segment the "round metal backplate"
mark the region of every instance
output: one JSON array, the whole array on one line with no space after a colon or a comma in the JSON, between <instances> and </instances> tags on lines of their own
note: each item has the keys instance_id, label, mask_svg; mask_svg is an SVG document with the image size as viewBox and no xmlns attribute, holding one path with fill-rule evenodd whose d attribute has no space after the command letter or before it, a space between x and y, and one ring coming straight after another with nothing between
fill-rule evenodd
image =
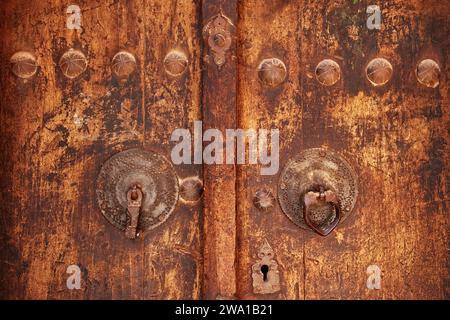
<instances>
[{"instance_id":1,"label":"round metal backplate","mask_svg":"<svg viewBox=\"0 0 450 320\"><path fill-rule=\"evenodd\" d=\"M318 192L321 186L326 190L331 190L337 194L340 201L341 213L341 221L343 221L353 209L356 203L358 191L357 188L357 176L348 161L347 161L335 152L321 148L314 148L305 150L289 161L283 170L279 178L278 191L280 205L284 213L298 226L305 229L311 229L304 220L303 215L303 198L306 193L310 191L314 191ZM314 214L317 221L324 219L332 214L329 210L334 210L332 205L328 205L321 208L317 208Z\"/></svg>"},{"instance_id":2,"label":"round metal backplate","mask_svg":"<svg viewBox=\"0 0 450 320\"><path fill-rule=\"evenodd\" d=\"M105 218L113 225L121 230L125 230L130 221L130 217L127 213L127 192L133 185L137 185L142 190L143 196L138 225L137 229L139 234L154 228L166 221L175 208L178 198L179 189L177 176L170 162L160 155L156 153L139 149L129 149L113 156L103 164L99 175L97 179L97 198L100 209Z\"/></svg>"}]
</instances>

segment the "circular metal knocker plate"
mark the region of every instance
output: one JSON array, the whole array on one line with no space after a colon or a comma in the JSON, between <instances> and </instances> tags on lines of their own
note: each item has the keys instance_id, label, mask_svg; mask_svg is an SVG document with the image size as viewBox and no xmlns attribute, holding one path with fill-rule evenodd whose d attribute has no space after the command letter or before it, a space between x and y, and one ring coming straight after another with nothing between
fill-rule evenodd
<instances>
[{"instance_id":1,"label":"circular metal knocker plate","mask_svg":"<svg viewBox=\"0 0 450 320\"><path fill-rule=\"evenodd\" d=\"M141 234L158 226L166 221L175 208L178 198L178 181L177 176L170 162L160 155L156 153L139 149L129 149L113 156L103 164L99 175L97 179L97 195L98 203L102 213L107 220L116 227L121 230L125 230L130 224L130 217L127 213L127 193L133 186L137 186L142 192L142 201L138 218L137 231Z\"/></svg>"},{"instance_id":2,"label":"circular metal knocker plate","mask_svg":"<svg viewBox=\"0 0 450 320\"><path fill-rule=\"evenodd\" d=\"M339 200L338 207L330 203L324 202L322 206L315 207L311 212L311 219L319 222L331 223L333 216L338 214L336 211L339 210L339 221L346 220L345 219L355 206L358 192L357 187L357 176L349 163L343 158L335 152L321 148L313 148L302 152L288 162L281 174L279 179L278 192L280 205L284 213L298 226L305 229L311 229L304 219L305 205L304 198L307 193L314 192L321 193L326 190L335 194Z\"/></svg>"}]
</instances>

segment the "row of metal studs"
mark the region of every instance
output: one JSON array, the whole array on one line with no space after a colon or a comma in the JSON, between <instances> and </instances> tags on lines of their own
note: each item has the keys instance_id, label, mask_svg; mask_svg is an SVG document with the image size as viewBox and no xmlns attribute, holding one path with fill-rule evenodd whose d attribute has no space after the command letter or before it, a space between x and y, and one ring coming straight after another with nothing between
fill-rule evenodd
<instances>
[{"instance_id":1,"label":"row of metal studs","mask_svg":"<svg viewBox=\"0 0 450 320\"><path fill-rule=\"evenodd\" d=\"M259 79L265 84L269 86L276 86L282 83L286 76L287 72L285 64L279 58L271 58L269 59L264 59L260 64L258 68ZM381 86L386 84L391 78L393 74L393 68L391 63L384 58L374 58L366 66L365 71L368 81L374 86ZM418 63L415 71L418 82L427 87L436 88L439 84L440 68L437 62L431 59L424 59ZM340 80L341 72L339 64L333 60L329 59L325 59L317 64L315 71L315 76L319 83L325 86L331 86L335 84Z\"/></svg>"},{"instance_id":2,"label":"row of metal studs","mask_svg":"<svg viewBox=\"0 0 450 320\"><path fill-rule=\"evenodd\" d=\"M282 83L285 79L287 74L287 70L284 62L277 58L271 58L262 60L258 67L258 76L262 83L268 86L274 87ZM64 75L69 79L73 79L79 76L86 70L88 63L84 54L80 50L70 49L61 56L59 65ZM365 70L368 81L374 86L381 86L387 83L391 79L393 72L393 68L390 62L384 58L375 58L368 63ZM36 74L38 67L35 57L29 52L21 51L14 54L11 58L12 70L14 74L23 79L28 79L32 77ZM427 87L436 88L439 84L440 68L437 62L431 59L424 59L418 63L415 71L418 82ZM341 73L339 64L330 59L325 59L318 64L315 70L316 79L324 86L331 86L337 83L340 79ZM120 51L112 58L112 70L119 79L125 79L131 75L136 68L136 59L131 53L124 51ZM164 60L164 67L166 72L170 75L175 77L181 75L185 70L188 64L188 59L184 52L177 50L172 50L166 56Z\"/></svg>"},{"instance_id":3,"label":"row of metal studs","mask_svg":"<svg viewBox=\"0 0 450 320\"><path fill-rule=\"evenodd\" d=\"M87 69L88 63L86 56L81 51L74 49L70 49L62 55L59 61L59 66L62 72L67 78L72 79L76 78L82 74ZM35 75L38 69L38 65L33 54L23 51L18 51L10 59L12 66L12 72L21 79L30 79ZM112 71L119 79L126 79L136 70L136 59L132 54L126 51L120 51L112 58ZM174 50L168 53L164 60L165 71L172 76L178 76L182 74L188 65L188 60L186 55L182 51Z\"/></svg>"}]
</instances>

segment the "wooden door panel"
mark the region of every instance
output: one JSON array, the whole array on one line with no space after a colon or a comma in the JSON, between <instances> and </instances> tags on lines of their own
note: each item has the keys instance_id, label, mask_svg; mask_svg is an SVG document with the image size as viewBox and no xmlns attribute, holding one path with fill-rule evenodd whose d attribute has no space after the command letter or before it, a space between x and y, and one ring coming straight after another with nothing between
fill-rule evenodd
<instances>
[{"instance_id":1,"label":"wooden door panel","mask_svg":"<svg viewBox=\"0 0 450 320\"><path fill-rule=\"evenodd\" d=\"M192 1L145 1L81 0L76 3L81 9L81 30L71 30L66 27L68 0L25 1L9 0L1 3L0 148L1 161L0 298L26 299L448 299L447 233L448 213L449 113L447 81L449 10L442 1L392 0L383 2L381 30L371 30L366 26L368 1L298 1L214 0ZM261 175L262 164L185 164L173 166L180 182L189 177L204 181L205 197L196 203L180 199L169 219L140 239L130 240L103 217L97 204L96 180L103 163L116 153L135 147L155 151L169 160L176 141L170 141L173 130L184 127L193 133L195 120L203 120L203 129L219 129L225 137L226 129L280 129L280 166L276 175ZM353 213L326 238L295 226L282 211L278 201L278 182L282 169L298 152L320 146L337 152L350 162L358 176L359 197ZM280 290L265 294L255 293L253 273L262 245L270 245L280 274ZM224 56L224 65L218 66L211 42L220 47L221 38L208 40L206 25L220 13L229 19L231 44ZM378 56L389 60L393 67L393 76L384 86L372 87L364 72L367 63ZM28 51L36 57L38 73L26 81L11 72L10 57L17 51ZM87 69L72 80L65 76L58 60L71 48L81 51L87 58ZM439 86L429 89L416 81L416 65L425 58L435 59L441 69ZM123 49L136 58L136 70L122 82L112 73L112 58ZM333 59L340 67L340 78L333 86L324 86L316 80L315 67L324 59ZM286 67L286 73L258 73L262 60L276 58ZM81 289L69 290L66 284L70 264L81 268ZM375 266L381 268L381 289L368 289L368 268ZM258 191L270 191L269 207L265 209L254 202Z\"/></svg>"},{"instance_id":2,"label":"wooden door panel","mask_svg":"<svg viewBox=\"0 0 450 320\"><path fill-rule=\"evenodd\" d=\"M171 133L178 128L186 128L193 132L193 122L201 118L200 97L201 99L200 44L201 39L198 33L201 23L198 18L200 6L196 1L171 1L158 0L146 4L145 9L145 87L144 111L145 115L145 147L157 151L168 159L175 142L171 142ZM187 204L179 200L176 210L160 228L155 229L144 239L143 258L144 275L143 276L144 286L143 299L200 299L200 280L202 276L201 227L201 217L202 202ZM186 55L188 62L186 69L180 76L172 76L167 73L164 61L167 55L174 51L180 52ZM202 165L185 164L174 166L180 179L191 177L202 179Z\"/></svg>"},{"instance_id":3,"label":"wooden door panel","mask_svg":"<svg viewBox=\"0 0 450 320\"><path fill-rule=\"evenodd\" d=\"M7 61L14 52L24 50L32 52L37 58L39 69L36 77L24 83L12 75L8 64L2 63L2 155L5 165L2 169L2 233L5 256L2 266L2 297L18 299L54 299L58 298L95 299L192 298L199 297L199 206L180 206L164 226L144 241L131 241L104 219L97 206L95 182L102 164L115 153L133 147L146 147L167 156L171 154L167 137L170 125L182 127L199 114L199 50L195 22L197 7L195 3L178 4L161 1L150 4L143 1L118 2L112 1L78 1L82 15L82 32L66 30L66 1L44 1L31 4L25 1L10 1L2 6L2 61ZM167 50L178 43L190 57L189 69L181 79L167 79L161 65ZM65 78L57 64L61 55L71 47L81 50L87 57L89 67L81 76L73 80ZM120 50L128 50L137 59L137 71L124 83L119 83L111 71L111 59ZM68 290L66 286L66 268L74 263L82 269L82 290ZM179 166L179 176L200 175L197 168ZM166 31L173 26L177 29L168 36Z\"/></svg>"},{"instance_id":4,"label":"wooden door panel","mask_svg":"<svg viewBox=\"0 0 450 320\"><path fill-rule=\"evenodd\" d=\"M382 27L379 31L366 28L366 8L371 3L363 1L346 2L336 1L329 3L313 1L292 2L274 1L262 5L255 1L246 1L240 4L240 27L239 38L241 42L238 104L240 128L280 128L280 168L296 154L307 148L324 147L337 151L354 164L359 176L359 202L351 216L326 238L298 228L290 222L277 205L268 213L253 207L252 199L257 190L268 188L276 194L278 176L268 177L259 176L257 166L241 166L239 170L239 268L238 272L239 296L245 298L334 299L364 298L411 299L442 299L446 297L446 237L448 202L446 198L448 153L448 105L446 77L448 23L444 22L449 11L437 2L425 6L422 2L392 1L382 4ZM268 239L279 265L282 287L279 293L265 296L253 294L251 268L263 239ZM263 58L277 58L285 62L288 70L286 82L274 88L264 86L258 81L256 69ZM386 86L374 88L366 79L364 68L371 59L379 56L387 58L393 65L393 77ZM425 57L435 59L442 69L440 86L435 89L425 88L418 83L414 71L418 62ZM316 80L314 72L317 64L326 58L335 60L341 68L341 78L333 87L325 87ZM369 265L378 265L382 272L381 290L369 290L366 286Z\"/></svg>"},{"instance_id":5,"label":"wooden door panel","mask_svg":"<svg viewBox=\"0 0 450 320\"><path fill-rule=\"evenodd\" d=\"M205 192L204 197L204 204L203 231L204 235L203 252L204 265L203 276L203 299L234 299L236 294L236 263L237 253L236 243L237 239L236 222L237 217L236 212L236 174L237 166L224 160L223 164L203 165L204 183ZM228 31L231 42L224 55L224 65L216 64L215 55L209 43L209 38L204 35L202 87L202 97L203 133L210 129L219 129L223 136L227 129L235 129L238 115L236 110L238 63L236 56L237 52L237 42L235 36L238 11L236 0L214 0L202 2L202 8L203 34L208 26L215 25L215 20L220 13L229 19L224 29ZM203 141L204 150L208 142ZM222 30L217 32L222 35Z\"/></svg>"},{"instance_id":6,"label":"wooden door panel","mask_svg":"<svg viewBox=\"0 0 450 320\"><path fill-rule=\"evenodd\" d=\"M445 214L448 210L445 198L446 165L448 161L443 150L448 149L448 113L434 118L425 115L441 108L448 110L446 78L443 71L438 89L423 88L416 80L414 69L421 59L433 57L445 70L447 24L445 10L436 3L425 6L420 2L393 1L382 5L383 28L375 33L365 27L363 12L369 3L361 3L354 8L320 6L316 14L304 13L303 20L322 21L311 25L311 36L304 37L304 66L315 57L325 56L329 44L316 42L317 35L332 39L338 56L342 56L343 82L341 91L329 95L316 81L309 89L313 98L308 99L307 89L303 98L305 108L324 112L318 117L319 127L303 129L318 133L311 143L324 143L342 152L357 164L360 182L359 206L351 218L336 233L333 239L312 239L306 246L306 298L366 298L403 299L445 299L446 251L446 227ZM384 56L393 64L393 79L379 90L370 85L361 72L369 60L378 56ZM366 286L368 275L366 271L369 265L378 265L382 272L382 290L368 290ZM349 21L359 21L360 29L354 30ZM336 131L327 133L326 128L330 124ZM446 26L436 31L435 25ZM326 15L317 13L326 9Z\"/></svg>"},{"instance_id":7,"label":"wooden door panel","mask_svg":"<svg viewBox=\"0 0 450 320\"><path fill-rule=\"evenodd\" d=\"M238 38L240 42L239 65L238 127L245 129L267 129L278 128L280 132L280 158L282 163L285 150L301 147L301 132L302 111L300 104L302 87L299 78L301 64L298 44L295 37L300 27L299 15L300 7L298 2L276 2L262 3L258 1L246 1L239 4L240 21ZM238 257L238 297L243 298L254 298L252 282L252 266L258 259L258 251L266 239L274 251L280 270L282 288L280 293L258 295L263 298L304 299L303 284L304 280L303 255L304 232L299 231L278 209L277 202L271 210L258 210L252 203L255 193L259 190L269 189L276 198L278 175L260 175L260 165L239 165L238 170L238 203L237 221L239 245ZM267 86L262 86L258 78L257 68L261 61L270 58L277 58L285 63L287 70L286 81L280 86L272 88Z\"/></svg>"},{"instance_id":8,"label":"wooden door panel","mask_svg":"<svg viewBox=\"0 0 450 320\"><path fill-rule=\"evenodd\" d=\"M31 5L25 1L17 2L11 1L4 20L9 24L4 28L10 33L10 37L3 37L11 44L5 45L4 62L16 51L27 49L35 54L40 68L36 78L23 84L11 76L10 70L4 70L3 80L9 101L3 100L2 109L11 116L2 123L10 123L12 128L21 122L28 125L22 130L16 130L9 135L17 142L2 151L8 156L7 162L13 167L4 173L11 181L11 197L23 205L19 207L11 200L3 213L15 220L5 230L10 245L18 253L11 265L12 270L22 267L16 276L21 287L11 287L10 281L16 277L3 274L4 287L12 289L9 298L106 298L139 297L142 292L138 279L143 277L142 263L130 265L129 261L141 259L141 244L123 241L115 229L106 223L96 207L95 182L101 164L114 150L138 144L143 140L141 102L142 89L138 77L131 79L129 88L117 89L108 67L123 40L125 26L121 26L117 10L111 10L109 3L80 2L83 15L83 31L79 35L64 28L66 22L65 3L41 2ZM85 73L73 81L64 77L58 65L60 56L72 46L86 54L89 64ZM67 266L77 264L82 270L84 290L67 290L65 282ZM16 11L29 18L29 24L23 25L23 18L9 19ZM27 40L26 44L17 43L15 35L22 33ZM21 90L24 102L15 100ZM20 182L25 179L33 181L32 186ZM133 19L127 27L134 30ZM25 115L36 113L36 117L30 118ZM22 170L15 170L16 165L23 166ZM23 162L22 157L30 159ZM13 157L15 149L18 155Z\"/></svg>"}]
</instances>

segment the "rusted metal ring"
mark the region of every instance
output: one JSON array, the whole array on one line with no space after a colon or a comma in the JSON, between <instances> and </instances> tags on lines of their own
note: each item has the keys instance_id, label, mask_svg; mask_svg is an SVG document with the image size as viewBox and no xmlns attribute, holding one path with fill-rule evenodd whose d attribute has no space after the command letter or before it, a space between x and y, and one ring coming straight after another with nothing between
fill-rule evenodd
<instances>
[{"instance_id":1,"label":"rusted metal ring","mask_svg":"<svg viewBox=\"0 0 450 320\"><path fill-rule=\"evenodd\" d=\"M331 150L323 148L311 148L303 151L291 159L283 169L280 175L278 185L278 198L282 211L293 223L302 228L308 230L313 230L304 219L304 203L303 198L305 194L311 191L318 192L322 189L333 191L339 199L340 217L339 223L344 221L352 211L356 204L358 192L358 178L355 171L347 160L337 153ZM334 210L333 204L329 204L316 209L312 209L317 216L330 216L330 210Z\"/></svg>"},{"instance_id":2,"label":"rusted metal ring","mask_svg":"<svg viewBox=\"0 0 450 320\"><path fill-rule=\"evenodd\" d=\"M309 227L317 233L322 236L326 236L333 231L338 224L340 220L341 214L341 206L338 198L335 193L329 190L324 193L315 192L311 191L305 194L303 198L303 216L306 223ZM331 221L324 220L326 221L318 226L311 218L311 207L316 204L320 203L321 200L332 205L334 209L334 214Z\"/></svg>"}]
</instances>

